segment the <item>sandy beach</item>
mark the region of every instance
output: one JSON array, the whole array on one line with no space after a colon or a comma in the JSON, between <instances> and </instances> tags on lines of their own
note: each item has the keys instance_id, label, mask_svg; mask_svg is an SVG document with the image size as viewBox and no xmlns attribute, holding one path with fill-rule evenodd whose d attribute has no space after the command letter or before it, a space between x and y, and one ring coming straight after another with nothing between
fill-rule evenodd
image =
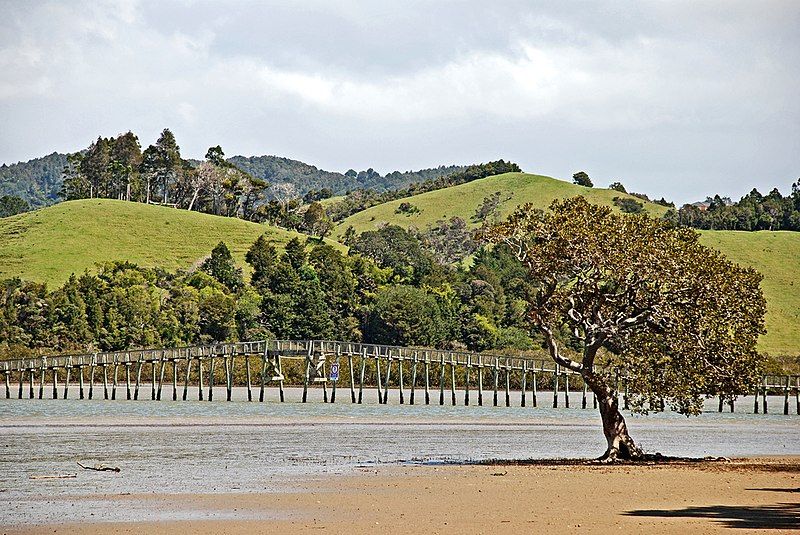
<instances>
[{"instance_id":1,"label":"sandy beach","mask_svg":"<svg viewBox=\"0 0 800 535\"><path fill-rule=\"evenodd\" d=\"M69 534L136 533L305 533L313 531L332 533L536 533L553 532L606 533L709 533L742 532L787 533L800 531L800 457L741 459L725 462L632 466L557 465L399 466L355 469L351 475L333 478L323 477L284 492L235 494L117 495L71 497L75 507L146 507L166 514L179 510L185 518L196 511L198 520L66 524L4 528L3 533L50 533Z\"/></svg>"}]
</instances>

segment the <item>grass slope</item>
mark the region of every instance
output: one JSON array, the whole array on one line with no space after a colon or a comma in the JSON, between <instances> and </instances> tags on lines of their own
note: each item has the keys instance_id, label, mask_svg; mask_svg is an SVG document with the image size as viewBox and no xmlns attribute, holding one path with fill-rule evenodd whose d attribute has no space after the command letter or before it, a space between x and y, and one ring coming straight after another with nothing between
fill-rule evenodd
<instances>
[{"instance_id":1,"label":"grass slope","mask_svg":"<svg viewBox=\"0 0 800 535\"><path fill-rule=\"evenodd\" d=\"M594 204L612 205L612 199L617 196L627 196L616 191L598 188L587 188L545 176L523 173L506 173L455 186L385 203L352 215L341 222L333 233L340 237L351 224L358 233L373 229L382 222L388 222L406 227L413 225L422 230L442 219L457 216L474 226L472 217L485 198L496 192L501 192L500 216L505 217L520 204L530 203L539 208L547 208L554 199L582 195ZM409 215L394 213L401 202L408 202L418 208L420 212ZM647 211L654 216L662 216L668 208L652 203L644 203Z\"/></svg>"},{"instance_id":2,"label":"grass slope","mask_svg":"<svg viewBox=\"0 0 800 535\"><path fill-rule=\"evenodd\" d=\"M98 263L116 260L127 260L143 266L172 270L189 268L207 255L218 242L224 241L239 264L244 266L244 254L258 236L265 233L280 246L296 235L304 239L303 235L269 226L228 218L158 206L102 199L65 202L43 209L0 220L0 278L15 277L58 285L65 281L71 273L81 273Z\"/></svg>"},{"instance_id":3,"label":"grass slope","mask_svg":"<svg viewBox=\"0 0 800 535\"><path fill-rule=\"evenodd\" d=\"M766 318L767 334L759 340L759 349L774 355L800 355L800 232L771 232L703 231L701 241L704 245L720 250L729 258L741 265L753 267L763 275L762 289L767 300L767 314Z\"/></svg>"}]
</instances>

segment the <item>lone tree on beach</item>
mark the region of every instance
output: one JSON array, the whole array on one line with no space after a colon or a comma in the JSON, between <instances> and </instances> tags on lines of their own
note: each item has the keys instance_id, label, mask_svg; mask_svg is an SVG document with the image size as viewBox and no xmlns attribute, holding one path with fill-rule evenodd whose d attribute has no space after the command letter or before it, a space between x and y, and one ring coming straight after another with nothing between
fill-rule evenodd
<instances>
[{"instance_id":1,"label":"lone tree on beach","mask_svg":"<svg viewBox=\"0 0 800 535\"><path fill-rule=\"evenodd\" d=\"M757 337L764 332L765 300L759 286L762 276L751 268L743 268L726 259L721 253L700 245L696 231L674 228L644 215L633 216L612 213L611 208L591 205L582 197L554 202L546 213L527 205L518 209L507 221L488 230L489 241L508 244L529 272L536 289L531 297L530 320L543 333L550 356L556 363L580 375L597 398L608 449L600 460L639 459L644 454L631 438L618 405L618 373L624 374L629 384L632 409L641 413L665 403L684 415L699 414L705 397L718 395L731 400L750 391L760 375L763 361L756 350ZM565 347L581 348L576 354Z\"/></svg>"}]
</instances>

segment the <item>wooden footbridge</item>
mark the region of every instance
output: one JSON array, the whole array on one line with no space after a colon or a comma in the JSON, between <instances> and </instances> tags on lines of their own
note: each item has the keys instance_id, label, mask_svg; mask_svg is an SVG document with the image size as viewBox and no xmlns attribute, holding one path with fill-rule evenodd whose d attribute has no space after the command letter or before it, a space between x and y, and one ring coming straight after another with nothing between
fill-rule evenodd
<instances>
[{"instance_id":1,"label":"wooden footbridge","mask_svg":"<svg viewBox=\"0 0 800 535\"><path fill-rule=\"evenodd\" d=\"M265 388L277 386L280 402L285 402L284 383L302 384L302 402L307 402L310 386L321 386L324 403L335 403L338 383L348 384L351 403L362 403L365 390L375 390L378 403L387 404L390 391L399 393L399 404L431 403L431 399L443 406L447 400L454 406L462 395L464 406L473 402L484 406L484 392L491 393L491 405L511 406L511 388L519 393L520 406L538 407L539 387L548 386L553 408L558 408L561 393L564 407L570 408L570 388L582 390L581 408L596 407L596 402L580 376L547 360L520 356L491 355L467 352L316 340L268 340L161 349L151 349L42 357L0 361L0 370L5 380L5 398L12 398L13 375L17 375L16 398L43 399L52 384L52 399L67 398L77 378L78 399L94 399L97 382L102 385L103 399L123 398L138 400L143 389L150 387L150 400L161 400L165 378L171 382L171 399L187 401L195 388L198 400L213 401L215 381L221 375L227 401L231 401L233 386L246 386L248 401L253 401L255 391L260 402L265 401ZM796 413L800 416L800 376L765 376L754 395L754 412L759 413L759 396L762 413L768 413L767 394L784 394L783 413L789 414L790 394L794 394ZM624 408L628 409L627 382L622 372L616 389L622 393ZM287 367L296 372L293 378L288 377ZM728 401L730 411L734 410L733 401ZM724 409L720 398L719 411Z\"/></svg>"}]
</instances>

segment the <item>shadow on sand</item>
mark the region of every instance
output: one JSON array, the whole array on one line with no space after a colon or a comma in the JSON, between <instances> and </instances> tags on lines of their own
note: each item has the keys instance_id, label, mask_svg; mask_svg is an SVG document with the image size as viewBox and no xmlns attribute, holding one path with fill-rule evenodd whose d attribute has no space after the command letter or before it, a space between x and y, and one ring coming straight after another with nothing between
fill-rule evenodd
<instances>
[{"instance_id":1,"label":"shadow on sand","mask_svg":"<svg viewBox=\"0 0 800 535\"><path fill-rule=\"evenodd\" d=\"M625 516L646 517L677 518L705 518L729 528L736 528L753 530L758 529L779 529L784 530L800 528L800 503L780 503L775 505L753 506L728 506L722 505L698 507L689 507L684 509L668 510L641 510L626 512ZM764 489L762 490L777 491L796 492L796 489Z\"/></svg>"}]
</instances>

